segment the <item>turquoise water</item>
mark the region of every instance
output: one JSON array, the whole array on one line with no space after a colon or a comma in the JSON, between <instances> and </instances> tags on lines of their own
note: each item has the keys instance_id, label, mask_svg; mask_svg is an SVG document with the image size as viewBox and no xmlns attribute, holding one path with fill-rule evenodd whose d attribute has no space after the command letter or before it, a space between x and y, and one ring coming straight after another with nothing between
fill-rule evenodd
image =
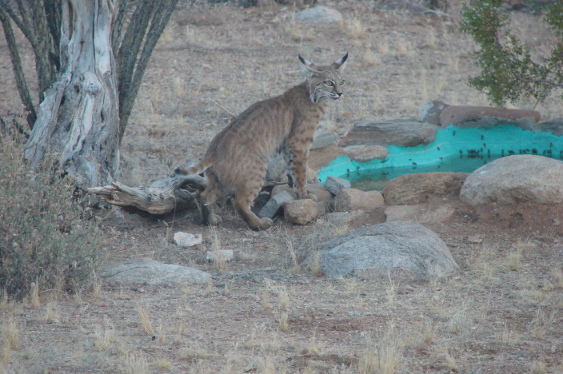
<instances>
[{"instance_id":1,"label":"turquoise water","mask_svg":"<svg viewBox=\"0 0 563 374\"><path fill-rule=\"evenodd\" d=\"M319 177L323 184L328 176L335 176L350 180L355 188L367 190L372 189L382 189L385 183L389 180L405 174L441 171L456 172L472 172L486 163L498 158L518 154L534 154L563 160L563 138L549 133L537 133L510 125L501 125L487 128L471 128L463 129L455 126L451 126L437 131L436 140L428 145L420 145L415 147L393 146L387 147L389 154L387 158L383 160L376 159L363 163L351 160L346 156L341 156L319 171Z\"/></svg>"}]
</instances>

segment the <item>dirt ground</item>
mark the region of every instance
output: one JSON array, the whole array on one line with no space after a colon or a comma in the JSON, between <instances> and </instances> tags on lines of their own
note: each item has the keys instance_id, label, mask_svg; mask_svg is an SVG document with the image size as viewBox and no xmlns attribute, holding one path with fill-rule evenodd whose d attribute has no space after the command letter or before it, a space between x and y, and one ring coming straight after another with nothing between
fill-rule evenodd
<instances>
[{"instance_id":1,"label":"dirt ground","mask_svg":"<svg viewBox=\"0 0 563 374\"><path fill-rule=\"evenodd\" d=\"M307 226L293 226L279 219L269 231L252 233L228 206L223 211L224 224L216 229L199 225L195 209L155 218L120 211L103 222L109 261L148 257L167 263L190 266L213 274L212 281L202 286L113 288L98 279L94 287L79 294L50 298L46 292L39 300L0 304L2 335L0 373L516 373L563 373L563 267L562 206L465 207L453 196L446 201L456 207L456 215L447 223L426 225L445 240L461 270L451 277L420 283L395 280L329 279L307 267L304 258L314 254L318 243L347 231L385 221L381 210L346 225L333 224L326 216ZM452 1L444 14L423 14L370 1L322 1L318 3L336 8L344 15L341 25L310 25L293 22L296 8L276 6L246 9L223 6L213 8L181 1L152 57L123 142L121 172L117 179L133 187L162 179L176 166L200 158L214 135L235 115L257 100L279 94L302 79L297 54L319 63L330 63L348 51L351 57L344 73L348 82L344 97L333 104L323 127L343 135L356 121L419 117L420 109L429 100L440 99L450 104L488 105L485 96L466 86L467 76L479 74L471 57L472 41L458 31L460 1ZM543 30L537 15L516 11L512 16L519 38L534 44L534 53L545 53L556 37ZM21 116L8 54L0 53L0 111ZM170 240L176 231L204 234L204 243L189 249L178 248ZM536 108L545 120L563 116L560 100L555 96ZM216 248L235 250L235 259L227 263L207 263L205 253ZM33 57L23 54L24 64L32 72ZM533 102L523 101L517 107L533 108ZM0 49L7 50L5 41L0 39Z\"/></svg>"}]
</instances>

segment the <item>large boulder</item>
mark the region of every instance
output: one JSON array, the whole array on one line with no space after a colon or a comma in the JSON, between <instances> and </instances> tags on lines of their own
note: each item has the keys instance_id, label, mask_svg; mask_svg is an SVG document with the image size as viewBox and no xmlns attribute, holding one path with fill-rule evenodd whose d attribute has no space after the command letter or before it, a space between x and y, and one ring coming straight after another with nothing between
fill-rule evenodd
<instances>
[{"instance_id":1,"label":"large boulder","mask_svg":"<svg viewBox=\"0 0 563 374\"><path fill-rule=\"evenodd\" d=\"M405 221L395 221L360 229L343 235L321 244L320 261L321 268L324 274L332 278L356 276L367 278L381 278L386 279L390 276L395 279L406 280L428 280L443 276L457 271L458 267L445 243L432 231L417 223Z\"/></svg>"},{"instance_id":2,"label":"large boulder","mask_svg":"<svg viewBox=\"0 0 563 374\"><path fill-rule=\"evenodd\" d=\"M383 193L386 205L404 205L419 204L428 201L429 196L458 196L464 181L469 174L465 173L443 172L431 172L433 173L410 174L406 174L388 181L384 188Z\"/></svg>"},{"instance_id":3,"label":"large boulder","mask_svg":"<svg viewBox=\"0 0 563 374\"><path fill-rule=\"evenodd\" d=\"M348 132L345 137L340 143L340 147L346 147L352 145L358 145L362 144L387 146L391 145L408 146L415 146L423 144L428 144L435 140L438 127L428 123L412 120L392 120L390 121L366 121L357 123Z\"/></svg>"},{"instance_id":4,"label":"large boulder","mask_svg":"<svg viewBox=\"0 0 563 374\"><path fill-rule=\"evenodd\" d=\"M540 204L554 204L563 202L563 161L536 155L514 155L495 160L476 170L466 179L460 192L460 197L463 202L472 205L481 205L493 203L506 204L513 204L521 202L530 202Z\"/></svg>"}]
</instances>

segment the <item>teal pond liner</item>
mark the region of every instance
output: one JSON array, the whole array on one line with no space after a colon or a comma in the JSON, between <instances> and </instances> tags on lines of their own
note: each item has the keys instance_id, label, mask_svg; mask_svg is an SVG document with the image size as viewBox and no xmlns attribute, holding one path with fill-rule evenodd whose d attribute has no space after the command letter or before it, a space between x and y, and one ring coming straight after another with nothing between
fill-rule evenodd
<instances>
[{"instance_id":1,"label":"teal pond liner","mask_svg":"<svg viewBox=\"0 0 563 374\"><path fill-rule=\"evenodd\" d=\"M398 146L388 146L389 156L382 160L374 159L364 163L350 160L347 156L340 156L325 167L321 169L318 176L323 184L329 175L351 180L353 187L366 190L381 189L387 181L405 174L433 172L439 171L450 172L472 172L490 161L510 155L527 154L539 155L563 160L563 137L554 135L548 132L534 132L511 125L498 125L493 127L477 128L460 128L452 125L444 129L437 129L436 140L429 144L412 147Z\"/></svg>"}]
</instances>

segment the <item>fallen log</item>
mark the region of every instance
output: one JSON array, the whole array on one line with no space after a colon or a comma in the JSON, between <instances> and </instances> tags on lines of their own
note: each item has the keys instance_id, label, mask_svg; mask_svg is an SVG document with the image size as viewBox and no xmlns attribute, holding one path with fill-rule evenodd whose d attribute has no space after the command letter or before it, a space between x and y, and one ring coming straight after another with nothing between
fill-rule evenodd
<instances>
[{"instance_id":1,"label":"fallen log","mask_svg":"<svg viewBox=\"0 0 563 374\"><path fill-rule=\"evenodd\" d=\"M117 182L101 187L88 188L88 193L97 195L98 198L110 204L127 207L133 207L146 212L157 215L169 213L176 209L182 208L197 201L199 194L205 187L205 179L197 175L186 175L174 174L164 179L153 183L149 186L129 187L121 183Z\"/></svg>"}]
</instances>

